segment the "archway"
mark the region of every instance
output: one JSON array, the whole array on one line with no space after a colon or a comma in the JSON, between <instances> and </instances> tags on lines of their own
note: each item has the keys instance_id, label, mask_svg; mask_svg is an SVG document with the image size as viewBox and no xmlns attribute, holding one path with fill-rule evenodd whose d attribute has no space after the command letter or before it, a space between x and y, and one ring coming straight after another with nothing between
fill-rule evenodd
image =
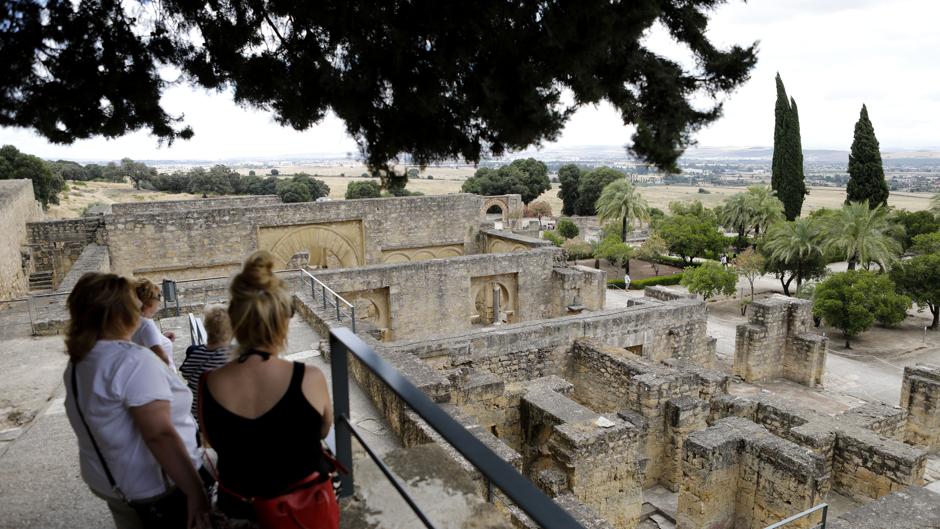
<instances>
[{"instance_id":1,"label":"archway","mask_svg":"<svg viewBox=\"0 0 940 529\"><path fill-rule=\"evenodd\" d=\"M272 253L280 269L289 269L302 263L312 268L342 268L360 266L365 263L358 244L347 235L330 226L308 225L286 230L266 249Z\"/></svg>"}]
</instances>

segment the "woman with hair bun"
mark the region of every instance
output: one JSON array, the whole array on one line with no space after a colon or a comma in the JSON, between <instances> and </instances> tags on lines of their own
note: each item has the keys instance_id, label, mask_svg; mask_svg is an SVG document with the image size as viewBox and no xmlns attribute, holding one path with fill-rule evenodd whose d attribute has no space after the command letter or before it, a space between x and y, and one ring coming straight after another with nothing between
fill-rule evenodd
<instances>
[{"instance_id":1,"label":"woman with hair bun","mask_svg":"<svg viewBox=\"0 0 940 529\"><path fill-rule=\"evenodd\" d=\"M140 319L140 304L131 281L113 274L87 273L80 278L66 301L70 317L65 342L70 361L64 375L66 390L65 406L68 418L78 440L82 478L94 493L106 501L117 529L161 528L176 529L208 526L209 503L198 470L201 465L195 438L195 424L190 411L192 394L183 381L152 352L130 341Z\"/></svg>"},{"instance_id":2,"label":"woman with hair bun","mask_svg":"<svg viewBox=\"0 0 940 529\"><path fill-rule=\"evenodd\" d=\"M292 298L273 271L274 261L267 251L257 251L247 259L242 270L231 282L228 311L234 336L238 344L234 361L205 375L199 386L202 427L209 443L218 453L219 507L230 518L256 520L265 528L263 521L256 519L257 499L276 499L291 490L293 485L304 482L327 489L332 509L336 500L329 482L332 465L318 448L332 425L332 408L324 375L315 367L282 359L278 356L285 351L289 322L293 314ZM316 527L337 527L330 522Z\"/></svg>"}]
</instances>

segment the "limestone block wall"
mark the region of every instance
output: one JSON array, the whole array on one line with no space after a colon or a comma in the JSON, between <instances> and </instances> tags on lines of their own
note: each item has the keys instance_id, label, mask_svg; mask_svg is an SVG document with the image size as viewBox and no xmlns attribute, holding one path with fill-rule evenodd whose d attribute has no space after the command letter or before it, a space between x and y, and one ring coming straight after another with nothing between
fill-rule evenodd
<instances>
[{"instance_id":1,"label":"limestone block wall","mask_svg":"<svg viewBox=\"0 0 940 529\"><path fill-rule=\"evenodd\" d=\"M914 367L906 367L904 371L900 406L908 412L909 416L903 438L909 443L926 447L928 451L935 453L940 451L940 367L931 365L918 365Z\"/></svg>"},{"instance_id":2,"label":"limestone block wall","mask_svg":"<svg viewBox=\"0 0 940 529\"><path fill-rule=\"evenodd\" d=\"M743 417L765 427L772 433L809 449L823 457L824 463L831 472L834 489L859 501L866 501L879 498L891 492L922 484L926 465L926 451L897 440L898 423L905 420L906 412L888 406L866 405L861 410L848 412L832 417L789 405L776 397L763 396L751 398L721 396L712 400L711 421L730 416Z\"/></svg>"},{"instance_id":3,"label":"limestone block wall","mask_svg":"<svg viewBox=\"0 0 940 529\"><path fill-rule=\"evenodd\" d=\"M123 274L158 273L168 277L185 269L211 269L204 276L233 271L246 255L260 246L259 238L264 229L279 228L275 242L301 251L312 230L330 236L328 248L309 249L339 253L350 252L355 254L355 265L383 263L383 250L463 245L466 254L477 253L477 234L483 196L460 194L420 197L410 197L284 204L192 208L188 204L178 211L164 212L153 208L105 216L113 270ZM344 224L342 228L332 228L337 223ZM353 225L351 233L346 225Z\"/></svg>"},{"instance_id":4,"label":"limestone block wall","mask_svg":"<svg viewBox=\"0 0 940 529\"><path fill-rule=\"evenodd\" d=\"M54 287L59 284L88 245L92 243L105 244L103 229L103 217L98 216L74 219L33 222L27 223L28 243L32 255L34 270L52 272Z\"/></svg>"},{"instance_id":5,"label":"limestone block wall","mask_svg":"<svg viewBox=\"0 0 940 529\"><path fill-rule=\"evenodd\" d=\"M26 222L41 218L42 212L35 199L31 180L0 180L0 300L23 296L29 291L28 276L32 265L29 261L29 252L24 256L23 250L27 240Z\"/></svg>"},{"instance_id":6,"label":"limestone block wall","mask_svg":"<svg viewBox=\"0 0 940 529\"><path fill-rule=\"evenodd\" d=\"M664 286L650 286L644 288L644 296L650 298L665 302L683 299L697 299L697 295L690 293L678 291Z\"/></svg>"},{"instance_id":7,"label":"limestone block wall","mask_svg":"<svg viewBox=\"0 0 940 529\"><path fill-rule=\"evenodd\" d=\"M576 265L572 267L556 267L553 271L554 298L553 305L556 309L555 316L563 316L574 310L587 310L594 311L603 309L606 301L606 272L588 267Z\"/></svg>"},{"instance_id":8,"label":"limestone block wall","mask_svg":"<svg viewBox=\"0 0 940 529\"><path fill-rule=\"evenodd\" d=\"M508 253L528 250L533 248L546 247L552 247L553 245L550 241L502 230L488 229L481 229L480 234L481 242L480 247L484 253Z\"/></svg>"},{"instance_id":9,"label":"limestone block wall","mask_svg":"<svg viewBox=\"0 0 940 529\"><path fill-rule=\"evenodd\" d=\"M523 322L557 316L562 308L556 306L556 291L561 278L552 271L556 249L538 249L506 254L486 254L457 257L445 260L431 260L390 265L380 265L349 269L316 271L314 276L340 294L387 288L389 322L392 340L417 340L434 334L465 331L482 322L476 317L489 302L491 286L477 286L475 282L498 284L507 297L500 301L500 311L511 311L511 321ZM588 304L594 306L603 305L599 286L591 285L583 290ZM588 275L586 281L598 281L597 275Z\"/></svg>"},{"instance_id":10,"label":"limestone block wall","mask_svg":"<svg viewBox=\"0 0 940 529\"><path fill-rule=\"evenodd\" d=\"M807 332L812 321L811 302L778 295L755 301L750 305L749 323L740 325L736 329L736 341L733 370L734 374L749 382L765 380L783 377L810 386L821 385L824 372L827 342L825 338Z\"/></svg>"},{"instance_id":11,"label":"limestone block wall","mask_svg":"<svg viewBox=\"0 0 940 529\"><path fill-rule=\"evenodd\" d=\"M607 418L609 426L599 426L596 421L602 416L549 389L536 386L529 389L522 401L521 411L524 442L524 470L538 481L548 481L544 476L556 468L564 476L559 487L570 489L574 497L608 520L613 527L624 529L633 529L638 524L642 499L642 493L635 453L636 432L632 424L615 417Z\"/></svg>"},{"instance_id":12,"label":"limestone block wall","mask_svg":"<svg viewBox=\"0 0 940 529\"><path fill-rule=\"evenodd\" d=\"M632 412L641 418L643 434L640 461L644 486L649 487L659 483L673 491L677 490L680 473L676 458L680 455L682 443L690 431L705 425L709 409L707 402L713 397L727 393L729 377L717 372L688 365L670 366L648 362L624 349L604 346L588 339L580 339L575 342L571 350L567 378L574 386L573 398L599 412ZM637 426L638 421L626 418Z\"/></svg>"},{"instance_id":13,"label":"limestone block wall","mask_svg":"<svg viewBox=\"0 0 940 529\"><path fill-rule=\"evenodd\" d=\"M750 421L738 418L729 418L717 422L710 428L691 433L685 443L682 461L683 475L678 502L677 529L759 529L816 505L824 499L830 488L830 480L821 456L774 435ZM821 520L818 514L793 523L792 527L811 528Z\"/></svg>"},{"instance_id":14,"label":"limestone block wall","mask_svg":"<svg viewBox=\"0 0 940 529\"><path fill-rule=\"evenodd\" d=\"M491 371L508 382L561 373L567 366L566 353L577 338L587 337L608 345L624 347L649 360L658 361L674 358L692 365L708 367L714 364L713 340L706 335L705 311L703 302L684 300L668 303L645 299L631 302L630 306L544 320L538 320L428 337L420 340L402 340L382 345L384 349L407 352L442 367L464 365Z\"/></svg>"}]
</instances>

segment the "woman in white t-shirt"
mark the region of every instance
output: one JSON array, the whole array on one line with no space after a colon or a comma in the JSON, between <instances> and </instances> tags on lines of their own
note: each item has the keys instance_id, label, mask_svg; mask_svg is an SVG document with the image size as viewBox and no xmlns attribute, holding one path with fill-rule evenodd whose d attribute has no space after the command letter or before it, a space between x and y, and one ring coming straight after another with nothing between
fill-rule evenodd
<instances>
[{"instance_id":1,"label":"woman in white t-shirt","mask_svg":"<svg viewBox=\"0 0 940 529\"><path fill-rule=\"evenodd\" d=\"M137 297L141 304L141 315L139 324L131 337L131 341L149 349L175 370L176 366L172 359L175 334L170 331L164 333L160 331L157 325L152 319L158 310L161 299L161 295L159 287L148 279L140 279L135 282L134 286Z\"/></svg>"},{"instance_id":2,"label":"woman in white t-shirt","mask_svg":"<svg viewBox=\"0 0 940 529\"><path fill-rule=\"evenodd\" d=\"M64 374L66 389L65 407L69 421L78 439L81 475L92 492L106 501L118 529L208 527L209 502L199 473L200 453L195 442L196 427L190 412L192 394L182 380L152 352L129 341L140 320L140 305L130 281L114 274L88 273L81 277L68 298L70 321L65 342L71 360Z\"/></svg>"}]
</instances>

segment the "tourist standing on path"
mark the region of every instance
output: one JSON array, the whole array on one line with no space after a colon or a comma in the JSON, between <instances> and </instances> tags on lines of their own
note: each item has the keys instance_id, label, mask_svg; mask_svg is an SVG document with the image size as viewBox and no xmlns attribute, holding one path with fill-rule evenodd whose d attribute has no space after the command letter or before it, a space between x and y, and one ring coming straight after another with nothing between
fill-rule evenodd
<instances>
[{"instance_id":1,"label":"tourist standing on path","mask_svg":"<svg viewBox=\"0 0 940 529\"><path fill-rule=\"evenodd\" d=\"M629 290L630 285L631 283L631 279L630 275L625 273L624 278L624 291Z\"/></svg>"},{"instance_id":2,"label":"tourist standing on path","mask_svg":"<svg viewBox=\"0 0 940 529\"><path fill-rule=\"evenodd\" d=\"M274 261L269 252L259 251L250 256L230 286L229 316L238 346L236 359L226 365L203 376L199 386L201 425L209 445L218 453L219 509L230 518L256 520L265 529L259 506L266 499L282 498L303 482L315 490L330 513L325 517L321 511L306 519L307 512L296 513L299 518L308 520L310 529L337 528L339 513L330 478L332 464L317 447L329 431L333 420L332 408L324 375L318 368L278 358L286 346L289 322L293 314L292 298L273 271Z\"/></svg>"},{"instance_id":3,"label":"tourist standing on path","mask_svg":"<svg viewBox=\"0 0 940 529\"><path fill-rule=\"evenodd\" d=\"M65 406L68 419L78 439L81 475L94 494L105 500L118 529L185 528L209 528L209 502L198 470L201 456L195 441L195 423L190 412L192 394L180 378L152 352L130 341L130 337L140 322L140 304L130 281L114 274L88 273L80 278L66 301L70 317L65 343L70 362L64 374L66 393Z\"/></svg>"},{"instance_id":4,"label":"tourist standing on path","mask_svg":"<svg viewBox=\"0 0 940 529\"><path fill-rule=\"evenodd\" d=\"M177 370L172 358L175 334L171 332L161 333L157 325L152 319L158 310L161 299L161 295L159 287L146 278L136 281L135 288L136 294L142 305L140 322L130 340L151 350L175 371Z\"/></svg>"},{"instance_id":5,"label":"tourist standing on path","mask_svg":"<svg viewBox=\"0 0 940 529\"><path fill-rule=\"evenodd\" d=\"M207 335L207 343L200 345L192 345L187 348L184 359L179 369L194 395L197 396L199 379L203 373L221 367L229 361L231 352L232 330L226 307L217 303L204 308L203 322ZM193 416L197 417L197 399L194 397L192 409Z\"/></svg>"}]
</instances>

